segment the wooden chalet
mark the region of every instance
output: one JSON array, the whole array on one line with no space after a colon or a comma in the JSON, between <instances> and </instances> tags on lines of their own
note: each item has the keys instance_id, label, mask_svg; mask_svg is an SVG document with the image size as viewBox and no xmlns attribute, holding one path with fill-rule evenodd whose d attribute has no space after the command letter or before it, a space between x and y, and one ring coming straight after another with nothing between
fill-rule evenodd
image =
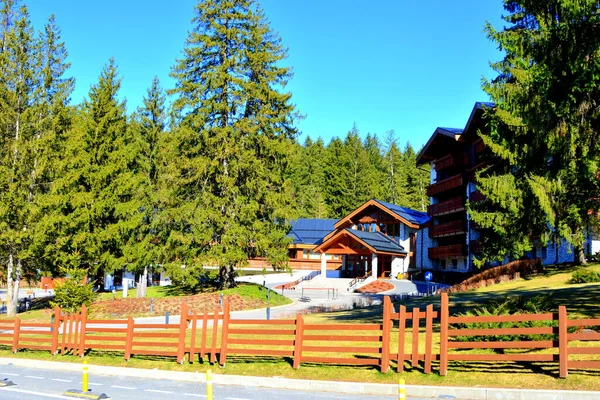
<instances>
[{"instance_id":1,"label":"wooden chalet","mask_svg":"<svg viewBox=\"0 0 600 400\"><path fill-rule=\"evenodd\" d=\"M352 278L368 276L379 277L393 277L404 276L407 272L410 265L414 265L417 259L417 238L419 230L430 221L426 213L398 206L375 199L371 199L334 224L334 230L324 237L322 241L313 251L321 253L321 272L323 276ZM335 274L327 274L328 266L328 261L325 254L338 255L342 257L342 264L340 270Z\"/></svg>"}]
</instances>

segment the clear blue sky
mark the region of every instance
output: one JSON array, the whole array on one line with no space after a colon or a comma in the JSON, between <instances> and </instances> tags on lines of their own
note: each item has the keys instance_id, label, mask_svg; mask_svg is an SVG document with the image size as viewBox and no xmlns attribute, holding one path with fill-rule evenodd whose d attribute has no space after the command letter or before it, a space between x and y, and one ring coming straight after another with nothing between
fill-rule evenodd
<instances>
[{"instance_id":1,"label":"clear blue sky","mask_svg":"<svg viewBox=\"0 0 600 400\"><path fill-rule=\"evenodd\" d=\"M474 1L470 0L380 0L369 2L362 0L261 0L261 4L273 30L278 32L289 51L287 65L292 66L295 74L288 87L299 110L306 118L298 124L302 134L299 139L322 137L327 143L333 136L344 137L355 122L363 137L370 131L383 138L387 130L393 129L402 144L408 140L418 149L423 145L437 126L463 128L475 101L486 101L487 97L480 89L481 78L495 76L487 63L502 57L482 31L486 19L499 28L503 12L501 0ZM196 0L111 0L93 1L71 0L26 0L35 27L40 30L48 16L54 12L70 55L70 73L78 81L72 102L83 100L109 57L114 57L123 78L121 95L127 99L130 111L138 106L154 76L158 76L166 89L174 85L168 74L183 48Z\"/></svg>"}]
</instances>

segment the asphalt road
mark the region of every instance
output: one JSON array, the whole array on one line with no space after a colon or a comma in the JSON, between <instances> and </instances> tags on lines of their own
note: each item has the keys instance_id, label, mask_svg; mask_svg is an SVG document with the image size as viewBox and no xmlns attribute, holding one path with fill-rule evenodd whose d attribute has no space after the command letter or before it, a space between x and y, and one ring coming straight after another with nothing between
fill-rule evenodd
<instances>
[{"instance_id":1,"label":"asphalt road","mask_svg":"<svg viewBox=\"0 0 600 400\"><path fill-rule=\"evenodd\" d=\"M184 399L206 399L206 386L202 383L188 382L154 379L146 379L116 376L89 375L89 389L97 394L104 393L113 399L127 399L160 400L171 399L176 397ZM81 389L81 374L57 370L49 370L17 367L12 365L0 366L0 380L8 379L17 385L0 389L0 399L5 400L40 399L73 399L62 395L68 389ZM214 400L282 400L333 399L355 400L382 399L397 399L397 396L384 396L354 395L325 392L287 390L253 387L214 385ZM421 400L416 398L409 398L413 400Z\"/></svg>"}]
</instances>

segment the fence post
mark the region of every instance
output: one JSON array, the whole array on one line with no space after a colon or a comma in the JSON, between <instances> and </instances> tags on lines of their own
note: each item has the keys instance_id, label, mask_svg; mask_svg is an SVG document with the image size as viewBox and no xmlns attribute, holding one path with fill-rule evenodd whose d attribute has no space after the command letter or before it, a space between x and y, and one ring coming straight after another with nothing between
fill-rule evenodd
<instances>
[{"instance_id":1,"label":"fence post","mask_svg":"<svg viewBox=\"0 0 600 400\"><path fill-rule=\"evenodd\" d=\"M440 368L439 372L441 376L447 376L448 360L448 335L449 313L449 307L448 294L443 292L441 298L440 321Z\"/></svg>"},{"instance_id":2,"label":"fence post","mask_svg":"<svg viewBox=\"0 0 600 400\"><path fill-rule=\"evenodd\" d=\"M293 369L299 369L301 362L302 351L304 331L304 323L302 315L298 314L296 318L295 338L294 343L294 352Z\"/></svg>"},{"instance_id":3,"label":"fence post","mask_svg":"<svg viewBox=\"0 0 600 400\"><path fill-rule=\"evenodd\" d=\"M223 313L223 321L221 339L221 348L219 358L219 362L221 366L225 366L226 362L227 352L228 331L229 327L230 315L230 302L227 300L224 304Z\"/></svg>"},{"instance_id":4,"label":"fence post","mask_svg":"<svg viewBox=\"0 0 600 400\"><path fill-rule=\"evenodd\" d=\"M424 372L427 374L431 373L432 349L432 338L433 316L433 304L429 304L426 309L426 338L425 361Z\"/></svg>"},{"instance_id":5,"label":"fence post","mask_svg":"<svg viewBox=\"0 0 600 400\"><path fill-rule=\"evenodd\" d=\"M401 374L404 370L404 355L405 339L406 317L406 307L401 305L399 307L399 316L398 339L398 343L397 366L397 372Z\"/></svg>"},{"instance_id":6,"label":"fence post","mask_svg":"<svg viewBox=\"0 0 600 400\"><path fill-rule=\"evenodd\" d=\"M188 313L187 304L182 301L180 315L179 338L177 356L177 362L183 365L185 353L185 344L187 325Z\"/></svg>"},{"instance_id":7,"label":"fence post","mask_svg":"<svg viewBox=\"0 0 600 400\"><path fill-rule=\"evenodd\" d=\"M13 338L12 353L16 353L18 349L18 345L20 334L20 329L21 321L19 317L15 317L13 333Z\"/></svg>"},{"instance_id":8,"label":"fence post","mask_svg":"<svg viewBox=\"0 0 600 400\"><path fill-rule=\"evenodd\" d=\"M58 346L59 332L60 326L61 312L57 305L54 310L54 318L52 330L52 345L51 352L53 356L57 354L58 352Z\"/></svg>"},{"instance_id":9,"label":"fence post","mask_svg":"<svg viewBox=\"0 0 600 400\"><path fill-rule=\"evenodd\" d=\"M124 358L127 362L130 359L132 351L132 344L134 333L134 322L133 317L130 316L128 319L127 326L127 332L125 350Z\"/></svg>"},{"instance_id":10,"label":"fence post","mask_svg":"<svg viewBox=\"0 0 600 400\"><path fill-rule=\"evenodd\" d=\"M420 315L420 308L416 307L412 309L412 341L411 362L411 366L414 368L418 366L419 362L419 338L420 318L419 313Z\"/></svg>"},{"instance_id":11,"label":"fence post","mask_svg":"<svg viewBox=\"0 0 600 400\"><path fill-rule=\"evenodd\" d=\"M559 326L558 330L559 342L559 374L560 378L567 378L568 374L568 341L567 318L567 311L565 306L559 306L559 311L558 315L559 319Z\"/></svg>"},{"instance_id":12,"label":"fence post","mask_svg":"<svg viewBox=\"0 0 600 400\"><path fill-rule=\"evenodd\" d=\"M86 305L83 305L81 310L80 335L79 352L79 356L82 357L84 356L85 346L85 337L87 321L87 316L88 310Z\"/></svg>"},{"instance_id":13,"label":"fence post","mask_svg":"<svg viewBox=\"0 0 600 400\"><path fill-rule=\"evenodd\" d=\"M190 347L190 351L188 359L189 362L192 363L194 362L196 350L196 346L197 326L198 316L196 310L193 310L192 317L191 316L192 323L191 340Z\"/></svg>"},{"instance_id":14,"label":"fence post","mask_svg":"<svg viewBox=\"0 0 600 400\"><path fill-rule=\"evenodd\" d=\"M384 299L383 311L382 342L381 344L382 348L381 359L381 363L380 368L382 373L386 373L389 369L390 359L390 338L392 321L391 318L392 305L389 296L385 296Z\"/></svg>"}]
</instances>

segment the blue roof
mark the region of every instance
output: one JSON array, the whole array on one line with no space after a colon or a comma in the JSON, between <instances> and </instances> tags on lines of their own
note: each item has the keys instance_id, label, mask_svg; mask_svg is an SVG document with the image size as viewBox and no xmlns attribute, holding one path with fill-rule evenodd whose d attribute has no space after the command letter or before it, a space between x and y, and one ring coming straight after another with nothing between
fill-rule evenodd
<instances>
[{"instance_id":1,"label":"blue roof","mask_svg":"<svg viewBox=\"0 0 600 400\"><path fill-rule=\"evenodd\" d=\"M476 102L475 107L475 108L479 109L488 108L493 108L495 107L495 103L491 102Z\"/></svg>"},{"instance_id":2,"label":"blue roof","mask_svg":"<svg viewBox=\"0 0 600 400\"><path fill-rule=\"evenodd\" d=\"M378 252L383 252L399 254L407 254L404 248L398 243L393 240L387 236L379 232L368 232L357 230L349 229L345 229L347 232L361 240L373 248Z\"/></svg>"},{"instance_id":3,"label":"blue roof","mask_svg":"<svg viewBox=\"0 0 600 400\"><path fill-rule=\"evenodd\" d=\"M291 229L289 235L287 236L293 239L293 244L319 244L325 236L334 230L334 226L337 220L333 219L315 219L301 218L291 222Z\"/></svg>"},{"instance_id":4,"label":"blue roof","mask_svg":"<svg viewBox=\"0 0 600 400\"><path fill-rule=\"evenodd\" d=\"M440 127L439 127L438 127L436 131L437 131L440 133L446 134L446 132L447 132L453 135L460 134L463 132L463 129L459 128ZM447 131L445 132L442 131Z\"/></svg>"},{"instance_id":5,"label":"blue roof","mask_svg":"<svg viewBox=\"0 0 600 400\"><path fill-rule=\"evenodd\" d=\"M409 222L417 225L421 225L429 222L430 218L426 212L422 212L415 210L399 206L389 203L374 199L377 202L382 205Z\"/></svg>"}]
</instances>

